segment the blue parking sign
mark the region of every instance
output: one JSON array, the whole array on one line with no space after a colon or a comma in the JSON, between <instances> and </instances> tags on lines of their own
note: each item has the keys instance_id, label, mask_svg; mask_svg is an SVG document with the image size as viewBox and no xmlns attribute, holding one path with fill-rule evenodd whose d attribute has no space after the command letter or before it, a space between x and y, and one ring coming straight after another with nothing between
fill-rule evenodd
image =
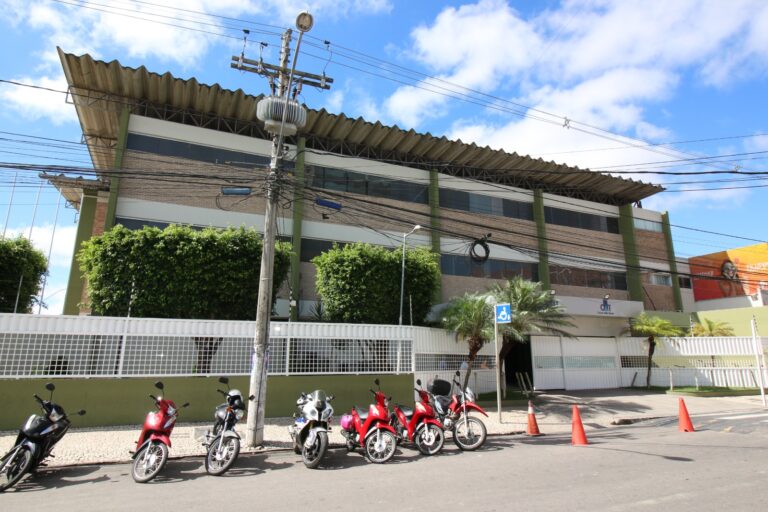
<instances>
[{"instance_id":1,"label":"blue parking sign","mask_svg":"<svg viewBox=\"0 0 768 512\"><path fill-rule=\"evenodd\" d=\"M512 319L511 308L510 304L497 304L495 307L495 319L496 323L500 324L505 323L510 323Z\"/></svg>"}]
</instances>

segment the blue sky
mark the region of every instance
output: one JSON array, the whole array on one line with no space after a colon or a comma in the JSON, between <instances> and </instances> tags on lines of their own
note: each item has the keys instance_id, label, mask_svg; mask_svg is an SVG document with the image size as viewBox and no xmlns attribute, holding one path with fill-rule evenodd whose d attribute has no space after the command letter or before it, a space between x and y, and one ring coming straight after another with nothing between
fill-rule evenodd
<instances>
[{"instance_id":1,"label":"blue sky","mask_svg":"<svg viewBox=\"0 0 768 512\"><path fill-rule=\"evenodd\" d=\"M734 170L765 171L768 154L768 1L618 0L444 2L385 0L250 1L246 0L71 0L53 1L1 0L0 43L5 50L0 58L0 79L62 90L66 88L55 47L154 71L255 93L267 91L263 78L229 69L229 58L243 49L243 28L251 29L244 49L247 57L258 58L261 41L265 60L276 62L281 28L291 26L299 10L310 8L316 21L299 54L298 69L334 77L332 91L304 90L300 99L311 107L388 124L593 169L678 172ZM745 176L624 174L635 179L666 184L670 190L643 202L645 207L670 212L678 256L692 256L766 240L764 224L768 177ZM78 142L82 134L73 108L62 94L0 82L0 162L88 165L84 149L68 153L40 144L23 144L19 134ZM51 274L45 296L49 313L60 313L76 227L76 212L61 205L51 244L58 193L46 186L40 193L36 173L22 172L18 177L6 234L29 233L35 204L39 204L32 227L32 240L47 254L51 250ZM0 217L4 230L15 172L0 167ZM682 227L728 234L724 236L692 231ZM712 190L685 192L671 191L703 188Z\"/></svg>"}]
</instances>

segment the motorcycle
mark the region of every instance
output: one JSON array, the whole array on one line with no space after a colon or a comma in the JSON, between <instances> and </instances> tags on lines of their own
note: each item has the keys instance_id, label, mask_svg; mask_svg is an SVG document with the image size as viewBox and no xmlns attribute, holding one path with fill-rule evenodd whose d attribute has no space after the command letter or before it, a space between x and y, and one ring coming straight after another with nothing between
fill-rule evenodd
<instances>
[{"instance_id":1,"label":"motorcycle","mask_svg":"<svg viewBox=\"0 0 768 512\"><path fill-rule=\"evenodd\" d=\"M444 436L443 425L436 419L436 415L431 403L430 394L421 388L421 380L416 380L418 387L413 389L419 394L420 401L416 402L414 410L397 404L391 417L391 422L395 427L398 442L407 439L414 443L420 452L425 455L435 455L444 447Z\"/></svg>"},{"instance_id":2,"label":"motorcycle","mask_svg":"<svg viewBox=\"0 0 768 512\"><path fill-rule=\"evenodd\" d=\"M308 468L313 469L319 465L328 447L328 432L330 432L330 423L333 413L333 409L330 402L334 399L333 395L327 395L323 390L316 390L308 395L302 392L296 403L300 411L299 415L294 414L295 420L294 425L287 427L293 441L294 452L301 453L304 465Z\"/></svg>"},{"instance_id":3,"label":"motorcycle","mask_svg":"<svg viewBox=\"0 0 768 512\"><path fill-rule=\"evenodd\" d=\"M354 406L350 414L344 414L341 419L342 434L345 438L347 450L352 452L358 444L364 448L366 458L373 463L383 463L389 461L394 455L397 443L395 430L389 423L388 403L390 399L381 392L379 379L375 379L375 384L380 387L378 391L370 390L374 395L376 403L370 405L368 412L362 411Z\"/></svg>"},{"instance_id":4,"label":"motorcycle","mask_svg":"<svg viewBox=\"0 0 768 512\"><path fill-rule=\"evenodd\" d=\"M148 395L153 400L158 412L148 412L142 430L136 445L136 450L132 455L133 462L132 477L138 483L145 483L156 477L166 464L171 444L170 436L177 420L178 410L175 403L160 396ZM161 381L157 381L154 386L161 391L165 388ZM184 403L181 408L189 407L189 403Z\"/></svg>"},{"instance_id":5,"label":"motorcycle","mask_svg":"<svg viewBox=\"0 0 768 512\"><path fill-rule=\"evenodd\" d=\"M245 413L245 407L240 390L229 388L229 379L225 377L220 377L219 382L227 386L227 392L217 388L217 392L223 395L226 402L216 407L214 415L214 422L213 429L206 434L203 444L207 451L205 462L205 469L210 474L218 476L223 474L233 465L239 454L240 448L240 436L235 430L235 426ZM252 400L253 396L248 398Z\"/></svg>"},{"instance_id":6,"label":"motorcycle","mask_svg":"<svg viewBox=\"0 0 768 512\"><path fill-rule=\"evenodd\" d=\"M456 377L461 377L458 370L452 384L447 381L435 378L428 386L429 392L433 394L436 412L445 429L452 431L454 441L461 450L468 451L475 450L484 444L487 434L486 426L478 417L468 415L470 411L475 411L488 416L484 409L475 403L475 395L469 387L463 389ZM454 385L458 389L458 393L452 393Z\"/></svg>"},{"instance_id":7,"label":"motorcycle","mask_svg":"<svg viewBox=\"0 0 768 512\"><path fill-rule=\"evenodd\" d=\"M37 468L45 465L45 459L51 455L51 451L67 432L71 423L63 408L59 405L52 402L52 398L55 387L54 383L49 383L44 387L51 393L48 400L41 399L37 394L33 395L43 411L43 415L32 414L20 429L13 447L0 460L0 493L12 487L22 479L25 474L34 472ZM77 414L81 416L85 414L85 410L80 410Z\"/></svg>"}]
</instances>

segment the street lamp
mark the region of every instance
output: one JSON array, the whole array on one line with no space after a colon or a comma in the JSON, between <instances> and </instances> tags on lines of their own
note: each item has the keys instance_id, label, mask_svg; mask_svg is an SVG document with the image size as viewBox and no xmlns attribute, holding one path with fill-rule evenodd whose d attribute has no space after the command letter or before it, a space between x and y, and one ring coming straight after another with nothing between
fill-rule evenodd
<instances>
[{"instance_id":1,"label":"street lamp","mask_svg":"<svg viewBox=\"0 0 768 512\"><path fill-rule=\"evenodd\" d=\"M404 283L405 269L405 261L406 241L406 237L421 229L421 225L415 225L413 229L409 232L403 234L402 257L401 284L400 306L399 309L399 325L402 326L403 314Z\"/></svg>"}]
</instances>

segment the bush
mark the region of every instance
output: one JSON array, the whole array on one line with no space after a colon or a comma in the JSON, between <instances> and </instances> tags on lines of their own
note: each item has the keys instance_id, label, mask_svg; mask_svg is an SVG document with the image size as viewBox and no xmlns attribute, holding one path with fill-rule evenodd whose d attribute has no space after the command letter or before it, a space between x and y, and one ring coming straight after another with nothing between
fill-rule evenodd
<instances>
[{"instance_id":1,"label":"bush","mask_svg":"<svg viewBox=\"0 0 768 512\"><path fill-rule=\"evenodd\" d=\"M316 289L322 301L325 317L332 322L386 324L397 324L399 318L402 251L359 243L335 247L311 260L317 268ZM439 256L424 248L407 250L403 307L403 324L410 324L410 312L409 295L412 299L414 325L422 325L432 306L432 301L440 279Z\"/></svg>"},{"instance_id":2,"label":"bush","mask_svg":"<svg viewBox=\"0 0 768 512\"><path fill-rule=\"evenodd\" d=\"M131 302L131 316L139 317L250 320L255 319L262 247L260 233L242 228L194 230L183 226L170 226L163 230L153 227L133 231L119 225L104 234L84 242L77 258L88 280L90 304L93 315L125 316ZM275 258L273 297L288 274L290 245L278 242Z\"/></svg>"}]
</instances>

